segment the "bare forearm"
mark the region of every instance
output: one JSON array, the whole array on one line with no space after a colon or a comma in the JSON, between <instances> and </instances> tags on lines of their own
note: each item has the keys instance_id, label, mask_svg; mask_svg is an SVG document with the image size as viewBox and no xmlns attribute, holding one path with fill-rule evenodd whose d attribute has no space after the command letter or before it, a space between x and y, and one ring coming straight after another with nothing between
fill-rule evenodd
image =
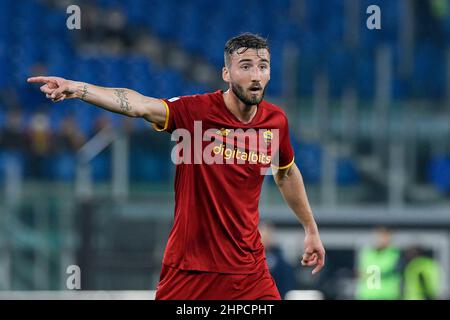
<instances>
[{"instance_id":1,"label":"bare forearm","mask_svg":"<svg viewBox=\"0 0 450 320\"><path fill-rule=\"evenodd\" d=\"M132 117L137 117L142 116L141 106L145 97L137 92L126 88L106 88L82 82L77 82L75 96L80 99L86 102L97 106L109 111Z\"/></svg>"},{"instance_id":2,"label":"bare forearm","mask_svg":"<svg viewBox=\"0 0 450 320\"><path fill-rule=\"evenodd\" d=\"M314 218L312 212L307 196L302 177L300 172L295 163L288 171L280 177L276 177L276 182L284 199L290 208L291 208L302 224L306 232L310 234L318 233L318 229Z\"/></svg>"},{"instance_id":3,"label":"bare forearm","mask_svg":"<svg viewBox=\"0 0 450 320\"><path fill-rule=\"evenodd\" d=\"M279 170L274 177L277 184L284 198L301 222L305 230L304 248L305 252L302 256L301 262L303 266L316 267L312 270L312 274L319 272L323 267L325 263L325 250L321 241L318 229L311 210L301 174L295 163L289 169L283 170Z\"/></svg>"},{"instance_id":4,"label":"bare forearm","mask_svg":"<svg viewBox=\"0 0 450 320\"><path fill-rule=\"evenodd\" d=\"M26 79L28 83L44 84L39 88L46 96L54 102L59 102L68 99L78 98L86 102L97 106L109 111L132 117L141 117L159 127L164 129L168 122L169 113L167 104L162 100L145 96L133 90L122 88L106 88L82 82L75 81L53 76L37 76Z\"/></svg>"}]
</instances>

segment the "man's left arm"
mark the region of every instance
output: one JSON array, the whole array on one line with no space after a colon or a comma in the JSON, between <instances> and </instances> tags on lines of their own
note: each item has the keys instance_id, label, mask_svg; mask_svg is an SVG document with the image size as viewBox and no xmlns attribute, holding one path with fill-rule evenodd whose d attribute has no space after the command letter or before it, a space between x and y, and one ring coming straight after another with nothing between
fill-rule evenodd
<instances>
[{"instance_id":1,"label":"man's left arm","mask_svg":"<svg viewBox=\"0 0 450 320\"><path fill-rule=\"evenodd\" d=\"M317 225L313 216L309 203L301 174L295 163L293 163L289 168L283 169L278 169L274 176L275 181L283 197L288 205L294 212L304 227L305 232L304 253L302 257L302 265L311 267L315 266L312 272L313 275L318 272L323 268L325 261L325 251L321 241Z\"/></svg>"}]
</instances>

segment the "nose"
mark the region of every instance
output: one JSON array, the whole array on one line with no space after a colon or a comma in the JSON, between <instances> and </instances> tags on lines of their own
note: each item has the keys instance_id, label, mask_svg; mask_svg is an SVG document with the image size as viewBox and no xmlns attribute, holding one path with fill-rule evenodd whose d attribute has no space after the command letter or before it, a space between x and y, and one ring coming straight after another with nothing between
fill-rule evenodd
<instances>
[{"instance_id":1,"label":"nose","mask_svg":"<svg viewBox=\"0 0 450 320\"><path fill-rule=\"evenodd\" d=\"M254 82L260 82L261 80L261 70L257 67L253 68L252 67L251 77L251 81Z\"/></svg>"}]
</instances>

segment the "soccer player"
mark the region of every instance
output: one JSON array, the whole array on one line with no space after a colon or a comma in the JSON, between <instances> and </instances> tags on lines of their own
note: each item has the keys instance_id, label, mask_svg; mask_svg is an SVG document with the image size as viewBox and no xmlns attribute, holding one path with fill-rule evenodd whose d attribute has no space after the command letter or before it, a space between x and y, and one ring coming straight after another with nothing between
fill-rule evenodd
<instances>
[{"instance_id":1,"label":"soccer player","mask_svg":"<svg viewBox=\"0 0 450 320\"><path fill-rule=\"evenodd\" d=\"M101 87L86 83L68 80L58 77L32 77L27 80L32 83L42 83L41 90L51 101L58 102L71 98L77 98L110 111L133 117L141 117L151 122L155 129L175 134L180 129L195 136L200 127L202 134L210 133L218 141L223 138L227 141L210 149L208 141L200 140L200 154L214 155L216 160L212 163L189 161L188 155L199 146L196 141L191 149L182 149L183 161L176 163L174 224L170 234L163 259L160 280L157 286L156 299L243 299L248 300L281 298L275 283L268 270L264 250L258 229L259 217L258 204L264 176L262 172L270 166L274 167L274 179L285 200L303 225L305 233L302 265L313 267L313 275L321 270L325 261L325 253L306 193L301 174L294 161L294 153L290 142L287 117L281 108L262 99L270 77L270 52L266 40L252 33L244 33L229 40L225 46L222 79L229 84L228 90L196 95L161 99L144 96L130 89ZM262 131L264 136L256 146L250 144L251 134ZM275 151L267 150L267 146L274 140L278 131L278 146ZM231 142L226 138L236 132ZM222 157L222 164L217 158Z\"/></svg>"}]
</instances>

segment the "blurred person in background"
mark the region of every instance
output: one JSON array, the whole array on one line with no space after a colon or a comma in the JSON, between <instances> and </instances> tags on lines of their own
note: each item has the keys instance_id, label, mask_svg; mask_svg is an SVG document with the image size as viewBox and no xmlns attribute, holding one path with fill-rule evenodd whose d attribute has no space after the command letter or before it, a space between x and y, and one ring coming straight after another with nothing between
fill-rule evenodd
<instances>
[{"instance_id":1,"label":"blurred person in background","mask_svg":"<svg viewBox=\"0 0 450 320\"><path fill-rule=\"evenodd\" d=\"M108 128L111 129L112 127L112 123L111 118L106 115L102 114L98 116L97 116L93 123L92 129L92 133L90 134L94 135L99 132L103 130Z\"/></svg>"},{"instance_id":2,"label":"blurred person in background","mask_svg":"<svg viewBox=\"0 0 450 320\"><path fill-rule=\"evenodd\" d=\"M59 152L69 152L74 153L79 150L86 140L86 138L79 128L75 118L72 116L66 116L61 122L59 128L57 139L57 148Z\"/></svg>"},{"instance_id":3,"label":"blurred person in background","mask_svg":"<svg viewBox=\"0 0 450 320\"><path fill-rule=\"evenodd\" d=\"M379 227L375 229L376 242L375 246L364 247L359 254L357 269L358 275L356 299L363 300L396 300L401 298L402 262L402 257L400 249L392 245L391 240L391 231L384 227Z\"/></svg>"},{"instance_id":4,"label":"blurred person in background","mask_svg":"<svg viewBox=\"0 0 450 320\"><path fill-rule=\"evenodd\" d=\"M15 154L22 153L25 149L26 142L25 137L23 133L23 118L22 111L17 107L13 108L7 112L5 123L3 127L0 132L0 141L1 149Z\"/></svg>"},{"instance_id":5,"label":"blurred person in background","mask_svg":"<svg viewBox=\"0 0 450 320\"><path fill-rule=\"evenodd\" d=\"M266 299L277 300L282 299L267 266L264 250L258 230L259 218L258 204L264 176L260 170L274 166L274 179L284 199L302 224L305 230L304 247L305 251L301 260L302 266L313 267L312 274L318 273L325 264L325 253L306 193L301 174L295 163L293 148L290 142L287 116L281 108L263 100L266 87L270 79L270 51L266 40L254 34L245 33L231 39L225 44L222 78L230 86L227 91L161 99L144 96L137 92L126 88L107 88L57 77L31 77L28 82L42 84L41 91L54 102L77 98L110 111L133 117L141 117L152 123L156 130L172 133L178 128L193 134L195 120L204 124L201 130L214 129L215 141L229 134L226 128L255 129L265 132L264 140L266 144L272 143L272 130L280 131L280 139L277 149L279 160L253 163L246 157L251 153L248 148L239 151L245 155L243 163L227 163L223 165L194 164L183 159L176 167L175 198L175 220L164 255L160 281L157 287L156 299L244 299L251 300Z\"/></svg>"},{"instance_id":6,"label":"blurred person in background","mask_svg":"<svg viewBox=\"0 0 450 320\"><path fill-rule=\"evenodd\" d=\"M75 175L76 161L77 152L82 146L85 143L86 139L85 135L81 131L74 116L70 115L62 119L61 123L60 123L56 137L55 150L53 159L54 161L52 167L53 177L58 180L66 180L66 181L74 179Z\"/></svg>"},{"instance_id":7,"label":"blurred person in background","mask_svg":"<svg viewBox=\"0 0 450 320\"><path fill-rule=\"evenodd\" d=\"M270 271L277 285L279 292L283 299L288 291L297 289L297 282L293 267L286 259L281 248L274 238L274 234L276 231L272 223L268 221L264 221L260 226L261 239L265 249L267 262Z\"/></svg>"},{"instance_id":8,"label":"blurred person in background","mask_svg":"<svg viewBox=\"0 0 450 320\"><path fill-rule=\"evenodd\" d=\"M47 114L43 112L38 112L32 116L28 126L27 137L28 145L30 153L28 170L30 170L30 175L36 179L44 179L49 178L51 166L50 167L51 154L54 149L54 144L53 137L50 126L50 122Z\"/></svg>"},{"instance_id":9,"label":"blurred person in background","mask_svg":"<svg viewBox=\"0 0 450 320\"><path fill-rule=\"evenodd\" d=\"M438 262L434 259L428 256L420 246L415 245L406 249L405 254L406 263L403 275L403 296L405 300L430 300L437 299L439 295L440 285L440 270Z\"/></svg>"},{"instance_id":10,"label":"blurred person in background","mask_svg":"<svg viewBox=\"0 0 450 320\"><path fill-rule=\"evenodd\" d=\"M18 177L22 177L24 172L24 157L26 154L26 138L23 132L23 114L21 109L17 106L7 111L5 122L3 126L0 130L0 154L3 158L4 163L4 167L0 167L2 177L7 175L16 173ZM18 169L15 172L14 168Z\"/></svg>"},{"instance_id":11,"label":"blurred person in background","mask_svg":"<svg viewBox=\"0 0 450 320\"><path fill-rule=\"evenodd\" d=\"M428 42L431 40L439 46L442 46L445 42L445 31L443 22L448 14L448 0L428 0L430 1L417 0L413 1L415 17L420 28L415 29L416 36L419 41L424 41Z\"/></svg>"}]
</instances>

